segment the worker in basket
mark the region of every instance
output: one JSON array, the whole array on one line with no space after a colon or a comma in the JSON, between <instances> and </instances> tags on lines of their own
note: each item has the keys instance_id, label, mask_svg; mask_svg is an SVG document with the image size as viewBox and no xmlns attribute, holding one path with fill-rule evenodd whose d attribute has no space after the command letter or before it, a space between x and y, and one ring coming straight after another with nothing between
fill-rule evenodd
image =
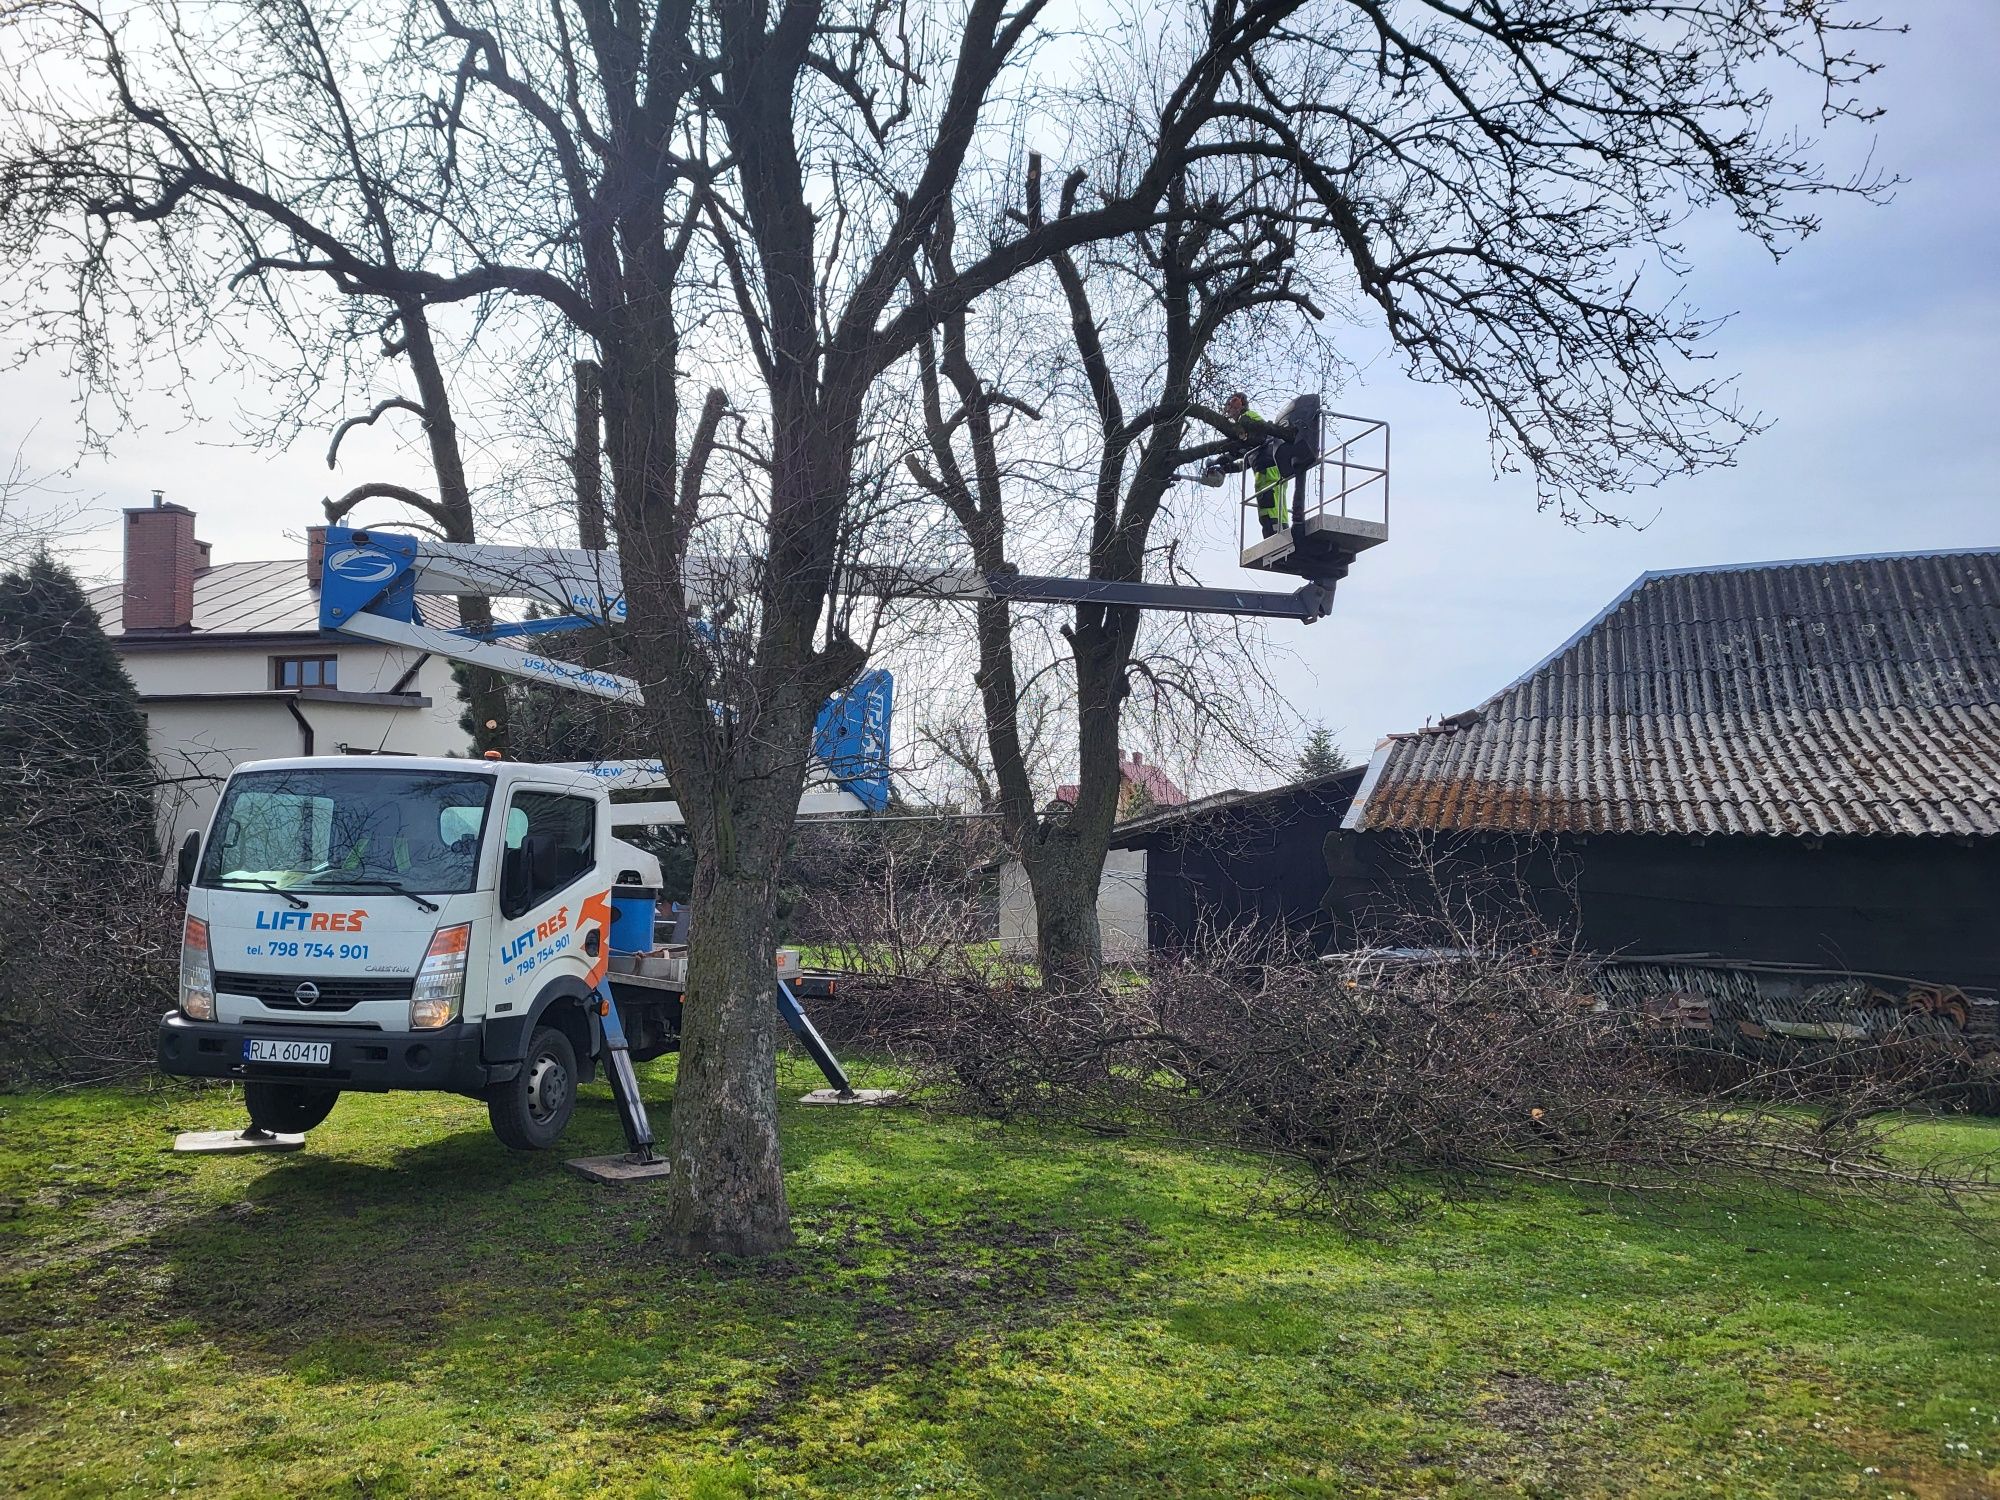
<instances>
[{"instance_id":1,"label":"worker in basket","mask_svg":"<svg viewBox=\"0 0 2000 1500\"><path fill-rule=\"evenodd\" d=\"M1280 467L1283 438L1268 428L1258 413L1251 409L1243 392L1229 394L1223 408L1237 445L1233 451L1210 461L1203 478L1219 483L1222 473L1255 470L1257 513L1263 536L1267 538L1288 527L1285 478Z\"/></svg>"}]
</instances>

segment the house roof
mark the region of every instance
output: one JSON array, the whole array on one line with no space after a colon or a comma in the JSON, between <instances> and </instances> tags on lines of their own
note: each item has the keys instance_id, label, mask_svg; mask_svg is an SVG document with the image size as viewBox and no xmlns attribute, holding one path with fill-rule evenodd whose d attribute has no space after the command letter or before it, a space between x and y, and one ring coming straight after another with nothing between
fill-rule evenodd
<instances>
[{"instance_id":1,"label":"house roof","mask_svg":"<svg viewBox=\"0 0 2000 1500\"><path fill-rule=\"evenodd\" d=\"M1540 664L1476 708L1430 729L1382 741L1345 824L1354 829L1707 834L2000 836L2000 548L1717 567L1645 574Z\"/></svg>"},{"instance_id":2,"label":"house roof","mask_svg":"<svg viewBox=\"0 0 2000 1500\"><path fill-rule=\"evenodd\" d=\"M1186 805L1189 800L1184 790L1168 776L1160 766L1143 761L1143 752L1119 752L1119 764L1122 784L1143 788L1155 806L1161 808L1176 808ZM1080 792L1079 784L1065 784L1056 789L1053 801L1074 804Z\"/></svg>"},{"instance_id":3,"label":"house roof","mask_svg":"<svg viewBox=\"0 0 2000 1500\"><path fill-rule=\"evenodd\" d=\"M318 592L309 585L303 555L280 560L220 563L198 571L194 578L192 632L145 632L143 638L170 640L196 635L320 635ZM117 638L123 632L123 585L116 582L91 590L88 597L107 634ZM459 622L452 600L420 595L418 606L425 623L442 628L455 628Z\"/></svg>"},{"instance_id":4,"label":"house roof","mask_svg":"<svg viewBox=\"0 0 2000 1500\"><path fill-rule=\"evenodd\" d=\"M1110 841L1112 847L1130 847L1160 835L1195 827L1205 820L1223 815L1285 811L1288 805L1302 798L1339 808L1353 794L1365 771L1358 765L1327 774L1254 791L1234 789L1194 799L1178 806L1166 808L1114 825Z\"/></svg>"}]
</instances>

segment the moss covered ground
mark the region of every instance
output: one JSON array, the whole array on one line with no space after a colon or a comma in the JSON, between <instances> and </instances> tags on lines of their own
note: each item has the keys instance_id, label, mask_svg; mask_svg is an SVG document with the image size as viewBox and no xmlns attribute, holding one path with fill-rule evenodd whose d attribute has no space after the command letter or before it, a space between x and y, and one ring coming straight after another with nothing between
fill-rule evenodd
<instances>
[{"instance_id":1,"label":"moss covered ground","mask_svg":"<svg viewBox=\"0 0 2000 1500\"><path fill-rule=\"evenodd\" d=\"M513 1158L490 1136L479 1104L429 1095L347 1097L299 1155L191 1159L166 1152L175 1131L239 1123L229 1091L165 1088L0 1096L0 1493L36 1495L616 1495L1983 1496L2000 1493L2000 1245L1942 1218L1732 1195L1658 1206L1545 1188L1454 1206L1371 1240L1273 1213L1265 1169L1219 1152L1058 1136L918 1112L786 1110L784 1129L799 1247L764 1264L684 1263L657 1248L654 1194L582 1183L555 1157ZM569 1144L581 1152L617 1149L616 1119L602 1084L590 1090ZM1916 1126L1917 1144L1971 1154L2000 1150L2000 1124ZM645 1069L651 1098L671 1098L671 1061ZM788 1059L788 1096L816 1080Z\"/></svg>"}]
</instances>

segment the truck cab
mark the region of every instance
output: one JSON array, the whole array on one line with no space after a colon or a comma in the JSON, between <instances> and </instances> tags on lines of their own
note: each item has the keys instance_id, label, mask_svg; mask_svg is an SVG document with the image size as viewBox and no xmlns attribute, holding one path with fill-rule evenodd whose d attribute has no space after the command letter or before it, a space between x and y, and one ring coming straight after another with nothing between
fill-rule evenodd
<instances>
[{"instance_id":1,"label":"truck cab","mask_svg":"<svg viewBox=\"0 0 2000 1500\"><path fill-rule=\"evenodd\" d=\"M225 787L190 874L178 1004L158 1028L158 1064L167 1074L241 1081L254 1130L297 1133L321 1122L342 1091L441 1090L484 1099L495 1133L511 1148L552 1146L606 1049L598 993L611 959L614 892L653 896L661 878L655 857L613 835L609 800L597 777L563 767L450 759L337 756L264 761L238 767Z\"/></svg>"}]
</instances>

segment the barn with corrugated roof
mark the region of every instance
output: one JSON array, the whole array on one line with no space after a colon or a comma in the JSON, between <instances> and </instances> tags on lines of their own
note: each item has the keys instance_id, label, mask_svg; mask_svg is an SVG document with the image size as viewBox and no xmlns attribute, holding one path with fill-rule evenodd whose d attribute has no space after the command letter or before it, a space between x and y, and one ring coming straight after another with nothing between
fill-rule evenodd
<instances>
[{"instance_id":1,"label":"barn with corrugated roof","mask_svg":"<svg viewBox=\"0 0 2000 1500\"><path fill-rule=\"evenodd\" d=\"M1332 907L1355 932L1379 923L1411 895L1407 872L1414 848L1446 849L1459 866L1509 860L1530 869L1548 907L1561 909L1591 951L1628 957L1893 976L1990 989L2000 985L2000 548L1674 570L1643 575L1544 660L1475 708L1426 729L1382 740L1329 851Z\"/></svg>"}]
</instances>

